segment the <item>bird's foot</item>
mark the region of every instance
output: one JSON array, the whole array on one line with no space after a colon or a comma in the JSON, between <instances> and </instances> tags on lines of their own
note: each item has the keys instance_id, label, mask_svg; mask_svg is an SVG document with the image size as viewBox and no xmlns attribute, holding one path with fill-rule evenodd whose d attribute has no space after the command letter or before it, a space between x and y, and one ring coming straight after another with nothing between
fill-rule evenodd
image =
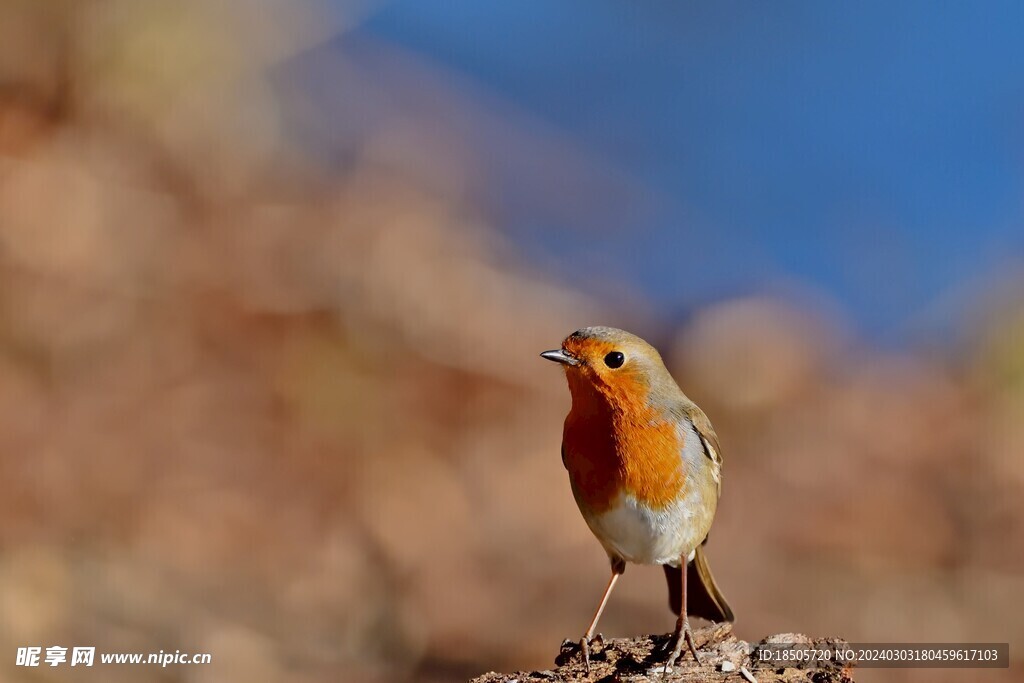
<instances>
[{"instance_id":1,"label":"bird's foot","mask_svg":"<svg viewBox=\"0 0 1024 683\"><path fill-rule=\"evenodd\" d=\"M603 634L599 633L591 638L585 636L581 639L580 644L581 651L587 673L591 673L590 654L591 654L590 647L591 643L600 643L602 651L604 647L604 639Z\"/></svg>"},{"instance_id":2,"label":"bird's foot","mask_svg":"<svg viewBox=\"0 0 1024 683\"><path fill-rule=\"evenodd\" d=\"M555 660L556 665L563 666L582 658L588 674L591 669L590 662L591 654L596 654L604 651L605 641L603 634L598 634L589 638L585 636L580 641L574 641L567 639L562 643L559 654ZM592 645L598 645L596 652L592 652Z\"/></svg>"},{"instance_id":3,"label":"bird's foot","mask_svg":"<svg viewBox=\"0 0 1024 683\"><path fill-rule=\"evenodd\" d=\"M698 666L703 664L703 663L695 644L691 629L687 619L681 619L675 631L675 646L666 663L666 666L674 666L681 656L684 641Z\"/></svg>"}]
</instances>

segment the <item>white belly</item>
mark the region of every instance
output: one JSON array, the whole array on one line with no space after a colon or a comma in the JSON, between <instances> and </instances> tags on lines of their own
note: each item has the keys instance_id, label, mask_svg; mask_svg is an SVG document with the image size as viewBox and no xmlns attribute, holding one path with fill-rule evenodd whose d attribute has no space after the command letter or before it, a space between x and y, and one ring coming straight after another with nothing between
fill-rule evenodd
<instances>
[{"instance_id":1,"label":"white belly","mask_svg":"<svg viewBox=\"0 0 1024 683\"><path fill-rule=\"evenodd\" d=\"M637 502L633 497L624 495L619 497L611 509L599 514L583 513L588 525L610 555L620 557L628 562L643 564L670 564L677 567L684 555L689 559L697 545L704 539L709 525L705 519L706 515L696 515L692 512L699 502L694 499L685 499L662 510L653 510Z\"/></svg>"}]
</instances>

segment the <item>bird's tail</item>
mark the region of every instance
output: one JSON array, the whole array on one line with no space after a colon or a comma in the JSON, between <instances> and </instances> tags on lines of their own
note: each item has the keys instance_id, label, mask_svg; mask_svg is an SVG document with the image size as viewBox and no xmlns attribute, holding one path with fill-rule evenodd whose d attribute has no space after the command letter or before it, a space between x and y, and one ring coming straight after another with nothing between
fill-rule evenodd
<instances>
[{"instance_id":1,"label":"bird's tail","mask_svg":"<svg viewBox=\"0 0 1024 683\"><path fill-rule=\"evenodd\" d=\"M687 577L687 611L689 616L698 616L713 622L734 621L734 614L715 582L702 546L697 546L693 560L686 565ZM668 585L670 607L677 616L681 610L681 574L682 568L663 565Z\"/></svg>"}]
</instances>

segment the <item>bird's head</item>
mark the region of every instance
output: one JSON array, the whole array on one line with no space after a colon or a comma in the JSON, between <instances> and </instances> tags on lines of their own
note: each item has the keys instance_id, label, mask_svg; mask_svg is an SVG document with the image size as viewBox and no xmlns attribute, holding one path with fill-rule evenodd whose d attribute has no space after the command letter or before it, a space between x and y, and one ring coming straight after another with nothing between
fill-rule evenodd
<instances>
[{"instance_id":1,"label":"bird's head","mask_svg":"<svg viewBox=\"0 0 1024 683\"><path fill-rule=\"evenodd\" d=\"M639 337L623 330L610 327L588 327L576 331L566 338L559 349L544 352L540 354L543 358L563 364L574 401L600 397L613 404L646 400L651 392L678 390L656 349Z\"/></svg>"}]
</instances>

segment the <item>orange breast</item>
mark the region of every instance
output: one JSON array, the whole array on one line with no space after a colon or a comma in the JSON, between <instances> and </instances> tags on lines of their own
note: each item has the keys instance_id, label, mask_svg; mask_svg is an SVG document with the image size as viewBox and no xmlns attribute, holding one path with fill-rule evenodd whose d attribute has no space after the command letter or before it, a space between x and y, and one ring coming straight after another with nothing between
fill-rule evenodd
<instances>
[{"instance_id":1,"label":"orange breast","mask_svg":"<svg viewBox=\"0 0 1024 683\"><path fill-rule=\"evenodd\" d=\"M619 396L613 397L597 392L573 393L573 408L565 422L563 437L565 464L582 501L596 513L607 511L620 493L632 494L639 501L655 509L663 509L677 499L686 481L681 458L683 444L675 423L664 419L647 405L646 392L639 387L625 387Z\"/></svg>"}]
</instances>

